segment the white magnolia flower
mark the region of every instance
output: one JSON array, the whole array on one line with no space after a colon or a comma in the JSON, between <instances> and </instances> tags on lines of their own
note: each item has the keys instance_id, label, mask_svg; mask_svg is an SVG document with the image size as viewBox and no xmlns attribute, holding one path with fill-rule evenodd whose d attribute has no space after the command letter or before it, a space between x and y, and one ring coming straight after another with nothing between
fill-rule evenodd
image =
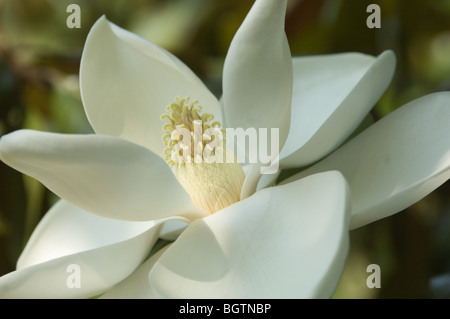
<instances>
[{"instance_id":1,"label":"white magnolia flower","mask_svg":"<svg viewBox=\"0 0 450 319\"><path fill-rule=\"evenodd\" d=\"M0 141L0 159L14 168L39 180L62 199L44 217L32 235L17 264L17 270L0 278L0 297L55 298L89 297L106 292L105 297L156 297L197 298L281 297L292 298L329 297L337 285L344 266L349 246L349 230L398 212L424 197L450 177L450 93L435 93L407 104L376 123L342 146L376 102L391 80L395 64L394 54L388 50L377 57L354 53L313 57L291 58L284 30L285 0L257 0L231 43L224 67L222 105L182 62L166 51L110 23L103 17L93 26L85 44L80 71L81 90L84 107L96 135L68 135L22 130L2 137ZM259 179L253 168L245 177L238 201L211 214L193 203L193 196L212 201L219 185L231 193L222 177L240 175L218 165L216 178L200 173L190 181L200 187L201 191L183 188L165 160L160 117L164 110L178 96L198 100L208 114L229 127L280 128L280 165L284 168L315 164L279 185L256 190ZM172 244L145 259L167 221L182 221L190 224ZM70 287L71 265L77 265L81 271L79 287ZM209 180L210 193L205 192L205 183Z\"/></svg>"}]
</instances>

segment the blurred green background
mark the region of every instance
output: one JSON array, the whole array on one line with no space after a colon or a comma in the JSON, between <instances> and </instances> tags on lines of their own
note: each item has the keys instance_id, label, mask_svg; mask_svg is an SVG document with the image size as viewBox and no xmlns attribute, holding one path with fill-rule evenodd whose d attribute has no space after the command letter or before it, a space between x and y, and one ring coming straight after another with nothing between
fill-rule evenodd
<instances>
[{"instance_id":1,"label":"blurred green background","mask_svg":"<svg viewBox=\"0 0 450 319\"><path fill-rule=\"evenodd\" d=\"M171 51L194 70L217 96L221 96L221 77L223 62L230 42L254 0L68 0L0 0L0 135L22 128L30 128L61 133L88 133L92 131L84 114L79 92L78 73L81 54L86 36L94 22L104 14L113 22ZM450 89L450 0L395 0L375 1L353 0L289 0L286 22L286 30L293 55L299 56L354 51L377 55L386 49L394 49L398 61L396 73L391 85L374 108L372 116L378 119L411 100L430 93ZM420 202L401 213L351 232L351 249L345 271L334 298L450 298L450 183L448 182ZM16 260L35 226L56 198L38 182L15 171L0 162L0 276L14 270ZM369 29L366 25L367 5L377 3L381 9L381 29ZM66 25L67 5L77 3L81 9L81 28L69 29ZM373 263L381 266L381 289L368 289L366 267Z\"/></svg>"}]
</instances>

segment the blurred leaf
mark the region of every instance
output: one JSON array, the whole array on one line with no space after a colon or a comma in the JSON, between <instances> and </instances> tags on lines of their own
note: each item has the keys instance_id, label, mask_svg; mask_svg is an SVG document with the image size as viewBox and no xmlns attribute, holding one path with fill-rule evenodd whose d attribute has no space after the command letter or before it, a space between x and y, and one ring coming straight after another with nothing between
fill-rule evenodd
<instances>
[{"instance_id":1,"label":"blurred leaf","mask_svg":"<svg viewBox=\"0 0 450 319\"><path fill-rule=\"evenodd\" d=\"M54 83L53 90L50 99L50 107L52 119L53 131L57 132L73 134L74 133L94 133L85 114L79 91L78 81L78 76L70 75L68 76L60 75Z\"/></svg>"},{"instance_id":2,"label":"blurred leaf","mask_svg":"<svg viewBox=\"0 0 450 319\"><path fill-rule=\"evenodd\" d=\"M137 13L129 24L129 30L135 33L172 52L178 52L190 44L197 31L199 26L214 5L214 2L206 0L179 1L167 1L162 4Z\"/></svg>"}]
</instances>

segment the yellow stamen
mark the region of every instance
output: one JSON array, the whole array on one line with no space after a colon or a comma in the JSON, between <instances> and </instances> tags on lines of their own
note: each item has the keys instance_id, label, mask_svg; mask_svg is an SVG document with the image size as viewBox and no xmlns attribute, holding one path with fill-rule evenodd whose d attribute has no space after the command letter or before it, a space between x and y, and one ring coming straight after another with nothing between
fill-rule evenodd
<instances>
[{"instance_id":1,"label":"yellow stamen","mask_svg":"<svg viewBox=\"0 0 450 319\"><path fill-rule=\"evenodd\" d=\"M162 127L164 131L163 140L166 147L164 151L166 161L172 167L179 182L189 194L195 205L199 206L210 213L216 212L240 200L240 193L245 176L241 166L236 160L226 162L230 157L234 159L231 150L227 149L223 138L224 130L220 130L221 125L219 121L214 121L214 115L207 113L201 114L202 108L197 101L190 102L189 98L184 99L176 98L176 102L172 103L166 108L167 112L160 117L170 122Z\"/></svg>"}]
</instances>

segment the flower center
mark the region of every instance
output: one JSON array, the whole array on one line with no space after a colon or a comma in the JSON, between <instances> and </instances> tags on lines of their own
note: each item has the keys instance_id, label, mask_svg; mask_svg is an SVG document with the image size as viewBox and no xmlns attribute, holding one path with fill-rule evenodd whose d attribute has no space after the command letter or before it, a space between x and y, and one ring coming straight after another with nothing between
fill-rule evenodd
<instances>
[{"instance_id":1,"label":"flower center","mask_svg":"<svg viewBox=\"0 0 450 319\"><path fill-rule=\"evenodd\" d=\"M164 151L166 161L173 169L178 180L191 197L195 205L211 213L216 212L240 200L240 193L245 176L241 166L235 159L231 150L227 149L223 138L224 130L220 130L221 123L214 120L214 115L206 113L201 114L202 108L197 101L190 102L189 98L184 99L176 98L176 101L167 106L166 113L161 116L162 120L166 119L170 122L162 127L164 131L163 140L166 147ZM234 160L225 160L230 158Z\"/></svg>"}]
</instances>

